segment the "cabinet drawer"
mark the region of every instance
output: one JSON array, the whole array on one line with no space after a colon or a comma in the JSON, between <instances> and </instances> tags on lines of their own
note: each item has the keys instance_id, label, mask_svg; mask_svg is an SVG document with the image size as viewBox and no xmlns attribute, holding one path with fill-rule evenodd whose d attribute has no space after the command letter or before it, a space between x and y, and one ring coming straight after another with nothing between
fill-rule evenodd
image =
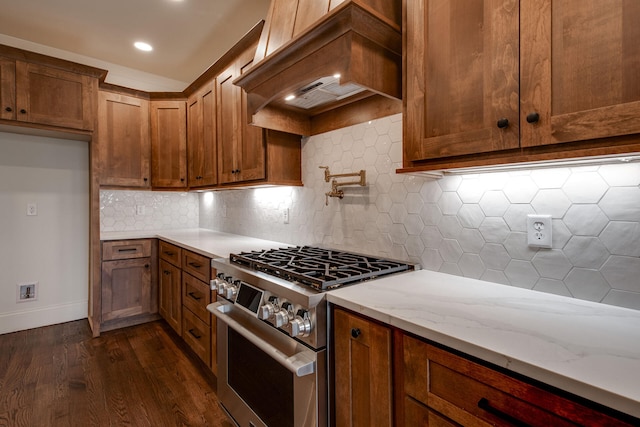
<instances>
[{"instance_id":1,"label":"cabinet drawer","mask_svg":"<svg viewBox=\"0 0 640 427\"><path fill-rule=\"evenodd\" d=\"M210 260L209 258L196 253L185 250L182 251L183 256L182 269L203 282L209 283L210 279Z\"/></svg>"},{"instance_id":2,"label":"cabinet drawer","mask_svg":"<svg viewBox=\"0 0 640 427\"><path fill-rule=\"evenodd\" d=\"M132 240L110 241L106 241L102 242L102 260L104 261L126 259L142 258L151 256L151 240L147 239L140 240Z\"/></svg>"},{"instance_id":3,"label":"cabinet drawer","mask_svg":"<svg viewBox=\"0 0 640 427\"><path fill-rule=\"evenodd\" d=\"M182 304L210 327L210 313L206 308L207 305L211 303L211 291L209 285L199 280L188 274L183 274L182 281Z\"/></svg>"},{"instance_id":4,"label":"cabinet drawer","mask_svg":"<svg viewBox=\"0 0 640 427\"><path fill-rule=\"evenodd\" d=\"M183 331L182 336L184 340L199 357L208 365L210 365L211 350L210 343L211 334L210 327L207 325L188 309L184 309L183 312Z\"/></svg>"},{"instance_id":5,"label":"cabinet drawer","mask_svg":"<svg viewBox=\"0 0 640 427\"><path fill-rule=\"evenodd\" d=\"M483 425L510 426L514 425L547 426L573 426L577 424L587 426L609 426L628 425L597 411L586 407L546 390L542 389L413 338L404 335L403 340L404 378L404 389L405 393L446 417L465 426Z\"/></svg>"},{"instance_id":6,"label":"cabinet drawer","mask_svg":"<svg viewBox=\"0 0 640 427\"><path fill-rule=\"evenodd\" d=\"M174 245L161 240L159 242L159 254L160 258L180 268L181 268L182 250L180 247Z\"/></svg>"}]
</instances>

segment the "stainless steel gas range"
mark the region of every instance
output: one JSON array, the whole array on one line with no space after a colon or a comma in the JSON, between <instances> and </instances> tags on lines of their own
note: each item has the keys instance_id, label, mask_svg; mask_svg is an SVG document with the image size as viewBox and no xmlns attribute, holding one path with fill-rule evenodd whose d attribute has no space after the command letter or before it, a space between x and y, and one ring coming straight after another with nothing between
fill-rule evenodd
<instances>
[{"instance_id":1,"label":"stainless steel gas range","mask_svg":"<svg viewBox=\"0 0 640 427\"><path fill-rule=\"evenodd\" d=\"M311 246L299 246L233 254L227 259L214 259L211 264L217 271L217 277L210 284L218 295L218 301L207 308L217 317L218 396L221 404L238 425L243 427L276 426L306 427L327 425L327 307L324 292L341 286L350 285L392 274L414 269L413 265L393 260Z\"/></svg>"}]
</instances>

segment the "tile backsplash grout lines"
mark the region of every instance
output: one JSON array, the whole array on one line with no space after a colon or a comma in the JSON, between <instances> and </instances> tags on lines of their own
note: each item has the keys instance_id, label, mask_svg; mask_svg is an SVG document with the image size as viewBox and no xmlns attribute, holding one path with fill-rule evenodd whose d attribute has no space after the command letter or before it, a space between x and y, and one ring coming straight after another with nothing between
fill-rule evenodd
<instances>
[{"instance_id":1,"label":"tile backsplash grout lines","mask_svg":"<svg viewBox=\"0 0 640 427\"><path fill-rule=\"evenodd\" d=\"M189 212L195 204L196 211L187 222L172 228L195 226L293 244L319 244L419 263L423 268L640 310L640 218L640 163L552 168L446 176L438 180L412 175L397 175L394 170L401 166L402 117L395 115L304 139L302 161L304 187L287 187L210 192L187 196L199 198L199 203L187 202ZM101 191L101 223L103 230L121 227L148 226L135 219L135 197L141 194L151 197L157 193L133 192L122 198L124 192ZM525 224L528 213L549 214L553 217L553 249L536 249L527 246ZM344 199L331 198L325 207L325 193L331 189L318 166L329 166L333 174L367 170L367 187L344 187ZM155 224L165 226L185 220L178 214L155 220ZM168 203L184 203L177 193L164 200ZM284 224L282 211L289 208L289 224Z\"/></svg>"}]
</instances>

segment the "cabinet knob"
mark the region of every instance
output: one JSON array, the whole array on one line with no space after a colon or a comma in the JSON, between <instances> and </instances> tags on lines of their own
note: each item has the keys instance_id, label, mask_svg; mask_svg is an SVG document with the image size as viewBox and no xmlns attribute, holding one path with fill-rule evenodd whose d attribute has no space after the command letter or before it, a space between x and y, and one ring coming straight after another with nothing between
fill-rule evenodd
<instances>
[{"instance_id":1,"label":"cabinet knob","mask_svg":"<svg viewBox=\"0 0 640 427\"><path fill-rule=\"evenodd\" d=\"M144 267L148 269L150 266L149 264L145 264Z\"/></svg>"},{"instance_id":2,"label":"cabinet knob","mask_svg":"<svg viewBox=\"0 0 640 427\"><path fill-rule=\"evenodd\" d=\"M28 112L24 109L20 109L20 113L22 114L26 114Z\"/></svg>"},{"instance_id":3,"label":"cabinet knob","mask_svg":"<svg viewBox=\"0 0 640 427\"><path fill-rule=\"evenodd\" d=\"M529 113L526 117L526 121L529 123L535 123L539 121L540 117L539 113L535 112L531 112L533 113Z\"/></svg>"},{"instance_id":4,"label":"cabinet knob","mask_svg":"<svg viewBox=\"0 0 640 427\"><path fill-rule=\"evenodd\" d=\"M202 179L202 176L196 176L197 181L198 180Z\"/></svg>"},{"instance_id":5,"label":"cabinet knob","mask_svg":"<svg viewBox=\"0 0 640 427\"><path fill-rule=\"evenodd\" d=\"M144 182L147 182L149 180L147 179L149 178L145 177L143 178Z\"/></svg>"},{"instance_id":6,"label":"cabinet knob","mask_svg":"<svg viewBox=\"0 0 640 427\"><path fill-rule=\"evenodd\" d=\"M10 107L6 107L5 110L7 112L11 112L14 110Z\"/></svg>"},{"instance_id":7,"label":"cabinet knob","mask_svg":"<svg viewBox=\"0 0 640 427\"><path fill-rule=\"evenodd\" d=\"M361 333L360 329L356 328L352 328L351 331L351 336L354 338L358 338L361 334Z\"/></svg>"},{"instance_id":8,"label":"cabinet knob","mask_svg":"<svg viewBox=\"0 0 640 427\"><path fill-rule=\"evenodd\" d=\"M183 182L185 181L185 178L180 178L180 181Z\"/></svg>"},{"instance_id":9,"label":"cabinet knob","mask_svg":"<svg viewBox=\"0 0 640 427\"><path fill-rule=\"evenodd\" d=\"M509 120L506 118L500 118L497 122L497 127L501 129L507 128L509 124Z\"/></svg>"}]
</instances>

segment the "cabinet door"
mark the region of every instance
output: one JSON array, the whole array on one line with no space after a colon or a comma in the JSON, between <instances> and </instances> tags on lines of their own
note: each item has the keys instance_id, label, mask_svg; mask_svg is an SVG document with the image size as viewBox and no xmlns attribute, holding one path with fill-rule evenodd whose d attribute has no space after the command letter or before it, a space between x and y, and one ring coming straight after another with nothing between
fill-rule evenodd
<instances>
[{"instance_id":1,"label":"cabinet door","mask_svg":"<svg viewBox=\"0 0 640 427\"><path fill-rule=\"evenodd\" d=\"M136 315L152 313L151 276L151 262L149 258L140 258L103 262L102 267L102 322Z\"/></svg>"},{"instance_id":2,"label":"cabinet door","mask_svg":"<svg viewBox=\"0 0 640 427\"><path fill-rule=\"evenodd\" d=\"M391 343L391 329L339 309L334 310L335 371L335 400L336 426L392 426Z\"/></svg>"},{"instance_id":3,"label":"cabinet door","mask_svg":"<svg viewBox=\"0 0 640 427\"><path fill-rule=\"evenodd\" d=\"M238 114L239 108L238 103L239 97L237 93L240 89L232 83L237 76L235 72L235 65L232 65L216 78L217 100L217 132L219 144L218 145L218 179L219 183L232 183L236 181L236 176L239 171L238 167L237 148L240 135L239 126L240 126Z\"/></svg>"},{"instance_id":4,"label":"cabinet door","mask_svg":"<svg viewBox=\"0 0 640 427\"><path fill-rule=\"evenodd\" d=\"M100 185L132 187L149 187L150 158L149 101L147 100L125 95L101 91L99 97L99 127L98 131L101 169Z\"/></svg>"},{"instance_id":5,"label":"cabinet door","mask_svg":"<svg viewBox=\"0 0 640 427\"><path fill-rule=\"evenodd\" d=\"M162 188L187 188L187 158L186 105L185 101L152 101L150 105L151 115L151 174L152 186Z\"/></svg>"},{"instance_id":6,"label":"cabinet door","mask_svg":"<svg viewBox=\"0 0 640 427\"><path fill-rule=\"evenodd\" d=\"M521 100L522 146L534 146L640 133L640 24L640 2L611 0L589 1L569 0L556 2L527 0L521 2L521 37L522 43ZM539 121L529 125L526 117L533 113L539 114Z\"/></svg>"},{"instance_id":7,"label":"cabinet door","mask_svg":"<svg viewBox=\"0 0 640 427\"><path fill-rule=\"evenodd\" d=\"M188 100L188 155L189 177L189 187L195 187L211 186L217 184L217 164L216 103L215 86L213 81L208 83Z\"/></svg>"},{"instance_id":8,"label":"cabinet door","mask_svg":"<svg viewBox=\"0 0 640 427\"><path fill-rule=\"evenodd\" d=\"M519 147L519 17L518 2L506 0L469 1L465 0L416 0L404 2L406 9L406 51L405 78L404 152L405 162L502 150Z\"/></svg>"},{"instance_id":9,"label":"cabinet door","mask_svg":"<svg viewBox=\"0 0 640 427\"><path fill-rule=\"evenodd\" d=\"M160 295L159 302L159 313L176 332L181 336L182 328L182 312L181 289L181 270L163 259L159 261L159 291Z\"/></svg>"},{"instance_id":10,"label":"cabinet door","mask_svg":"<svg viewBox=\"0 0 640 427\"><path fill-rule=\"evenodd\" d=\"M7 58L0 57L0 119L15 120L16 116L16 98L15 75L15 61Z\"/></svg>"},{"instance_id":11,"label":"cabinet door","mask_svg":"<svg viewBox=\"0 0 640 427\"><path fill-rule=\"evenodd\" d=\"M264 179L266 175L265 162L266 151L265 148L266 143L264 135L264 129L249 124L250 120L248 116L247 96L244 90L238 89L238 102L240 110L240 133L241 133L238 157L238 161L240 173L238 179L242 181L248 181ZM253 63L254 54L252 50L248 50L238 59L239 73L240 75L250 68Z\"/></svg>"},{"instance_id":12,"label":"cabinet door","mask_svg":"<svg viewBox=\"0 0 640 427\"><path fill-rule=\"evenodd\" d=\"M97 79L90 77L37 64L26 63L21 61L16 61L16 102L17 110L16 119L20 121L87 130L93 130L95 117L94 106L95 93L97 89Z\"/></svg>"}]
</instances>

